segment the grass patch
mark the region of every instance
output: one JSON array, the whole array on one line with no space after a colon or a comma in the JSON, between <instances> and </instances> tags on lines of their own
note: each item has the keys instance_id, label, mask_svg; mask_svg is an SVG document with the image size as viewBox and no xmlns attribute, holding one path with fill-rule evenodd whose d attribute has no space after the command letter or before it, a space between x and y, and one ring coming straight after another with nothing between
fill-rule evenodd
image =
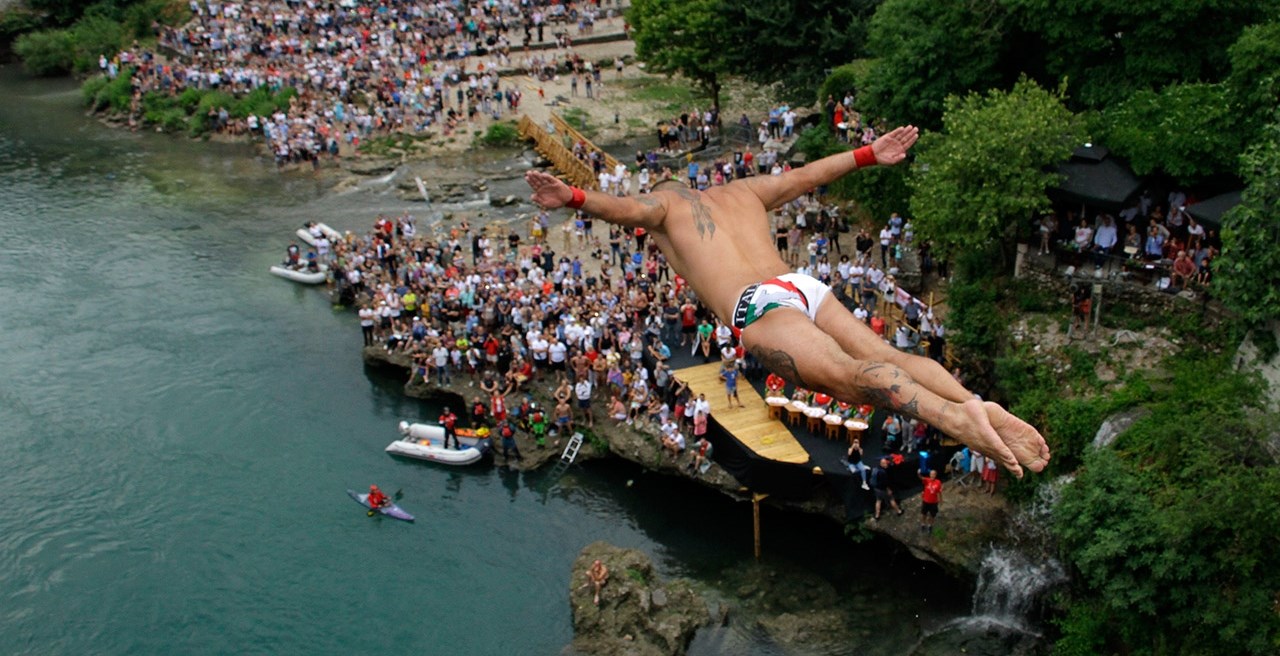
<instances>
[{"instance_id":1,"label":"grass patch","mask_svg":"<svg viewBox=\"0 0 1280 656\"><path fill-rule=\"evenodd\" d=\"M644 573L637 569L633 568L626 568L624 571L625 575L632 580L642 585L648 585L648 580Z\"/></svg>"},{"instance_id":2,"label":"grass patch","mask_svg":"<svg viewBox=\"0 0 1280 656\"><path fill-rule=\"evenodd\" d=\"M644 76L620 80L612 84L627 92L629 97L634 100L652 104L665 111L677 111L696 104L705 104L707 99L688 83L655 76Z\"/></svg>"},{"instance_id":3,"label":"grass patch","mask_svg":"<svg viewBox=\"0 0 1280 656\"><path fill-rule=\"evenodd\" d=\"M590 124L589 119L590 117L587 111L579 107L567 107L561 112L561 116L568 124L576 129L588 138L593 138L596 131Z\"/></svg>"},{"instance_id":4,"label":"grass patch","mask_svg":"<svg viewBox=\"0 0 1280 656\"><path fill-rule=\"evenodd\" d=\"M476 140L480 145L492 147L507 147L517 145L520 140L519 133L515 123L510 121L506 121L491 124Z\"/></svg>"}]
</instances>

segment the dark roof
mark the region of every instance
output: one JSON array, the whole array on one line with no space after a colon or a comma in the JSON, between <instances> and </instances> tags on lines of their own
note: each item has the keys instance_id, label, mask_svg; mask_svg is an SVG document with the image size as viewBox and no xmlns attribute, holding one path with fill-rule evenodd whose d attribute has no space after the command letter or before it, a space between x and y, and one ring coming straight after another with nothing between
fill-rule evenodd
<instances>
[{"instance_id":1,"label":"dark roof","mask_svg":"<svg viewBox=\"0 0 1280 656\"><path fill-rule=\"evenodd\" d=\"M1186 211L1197 220L1218 228L1221 228L1222 217L1227 211L1233 208L1241 202L1241 191L1237 190L1221 194L1186 207Z\"/></svg>"},{"instance_id":2,"label":"dark roof","mask_svg":"<svg viewBox=\"0 0 1280 656\"><path fill-rule=\"evenodd\" d=\"M1055 167L1056 171L1064 176L1058 187L1049 189L1049 196L1058 202L1080 203L1113 212L1123 209L1140 189L1141 183L1129 167L1116 159L1106 156L1106 149L1099 146L1077 149L1071 160Z\"/></svg>"}]
</instances>

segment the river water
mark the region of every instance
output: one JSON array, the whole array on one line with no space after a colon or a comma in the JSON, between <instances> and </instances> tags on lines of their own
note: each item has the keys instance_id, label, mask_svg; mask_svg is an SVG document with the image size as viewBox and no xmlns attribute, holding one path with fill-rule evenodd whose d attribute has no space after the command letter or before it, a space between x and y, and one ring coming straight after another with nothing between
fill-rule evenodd
<instances>
[{"instance_id":1,"label":"river water","mask_svg":"<svg viewBox=\"0 0 1280 656\"><path fill-rule=\"evenodd\" d=\"M70 81L32 81L10 68L0 70L0 462L0 494L11 500L0 509L0 654L299 653L555 654L571 641L569 568L582 546L599 539L648 552L662 575L691 577L710 597L738 608L730 628L700 634L691 653L784 653L751 619L785 603L739 601L743 577L761 571L751 558L750 507L695 487L614 463L576 467L553 486L540 474L518 474L495 468L456 470L393 460L382 453L399 420L430 416L431 409L398 394L399 382L362 368L356 319L331 307L322 293L266 275L293 231L304 219L320 219L339 229L365 229L376 213L403 207L391 194L358 191L334 199L307 173L282 174L244 147L108 129L81 114L78 92ZM829 522L764 512L766 566L789 577L827 581L856 620L847 627L861 654L900 654L929 630L968 612L968 587L877 542L853 545ZM402 505L420 517L414 525L367 517L344 493L373 483L405 493Z\"/></svg>"}]
</instances>

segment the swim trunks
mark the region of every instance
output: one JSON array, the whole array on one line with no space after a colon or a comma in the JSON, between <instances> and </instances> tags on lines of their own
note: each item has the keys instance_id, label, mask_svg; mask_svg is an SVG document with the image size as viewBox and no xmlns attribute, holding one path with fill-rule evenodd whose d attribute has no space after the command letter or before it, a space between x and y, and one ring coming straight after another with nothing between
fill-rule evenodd
<instances>
[{"instance_id":1,"label":"swim trunks","mask_svg":"<svg viewBox=\"0 0 1280 656\"><path fill-rule=\"evenodd\" d=\"M734 326L740 329L744 329L773 309L787 307L801 310L812 320L816 320L817 310L830 292L830 287L810 276L796 273L789 273L747 287L740 296L734 310L732 321Z\"/></svg>"}]
</instances>

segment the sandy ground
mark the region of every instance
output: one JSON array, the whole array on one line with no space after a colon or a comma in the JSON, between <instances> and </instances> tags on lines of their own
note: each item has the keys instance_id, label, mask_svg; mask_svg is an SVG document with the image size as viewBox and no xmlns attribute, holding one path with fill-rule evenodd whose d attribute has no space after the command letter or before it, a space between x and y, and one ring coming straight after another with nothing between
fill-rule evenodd
<instances>
[{"instance_id":1,"label":"sandy ground","mask_svg":"<svg viewBox=\"0 0 1280 656\"><path fill-rule=\"evenodd\" d=\"M608 145L646 137L653 142L647 147L656 147L656 123L676 116L683 111L702 111L711 104L695 91L692 106L679 106L669 99L643 99L618 87L619 80L626 80L631 88L642 87L648 82L664 85L692 85L680 78L646 72L643 63L635 61L635 44L630 39L531 52L513 51L510 60L512 66L518 66L529 56L564 58L576 54L591 62L614 61L621 57L626 62L621 74L612 66L602 67L600 84L594 85L593 98L585 98L585 84L580 82L577 96L573 96L569 76L559 76L551 80L541 81L530 75L504 76L504 82L516 85L524 94L518 113L503 115L502 121L517 120L522 113L544 126L553 111L562 115L569 113L584 118L589 127L584 133L598 145ZM417 143L408 160L465 150L471 147L475 136L482 134L494 120L483 116L461 126L451 137L438 133ZM771 99L769 89L736 81L727 81L721 99L726 119L745 113L758 119L766 115ZM594 35L617 34L622 31L622 18L614 18L597 23Z\"/></svg>"}]
</instances>

